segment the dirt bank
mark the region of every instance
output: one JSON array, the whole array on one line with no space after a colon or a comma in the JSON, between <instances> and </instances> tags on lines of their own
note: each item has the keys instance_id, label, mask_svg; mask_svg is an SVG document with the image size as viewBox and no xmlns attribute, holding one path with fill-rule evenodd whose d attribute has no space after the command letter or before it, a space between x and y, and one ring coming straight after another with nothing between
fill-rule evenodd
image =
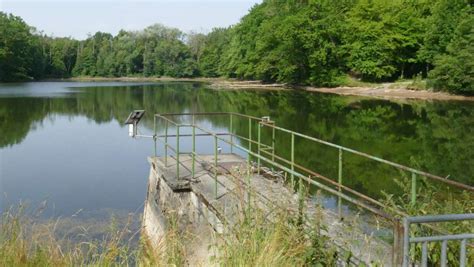
<instances>
[{"instance_id":1,"label":"dirt bank","mask_svg":"<svg viewBox=\"0 0 474 267\"><path fill-rule=\"evenodd\" d=\"M409 99L432 100L451 100L474 101L474 97L461 96L457 95L452 95L447 93L441 92L436 92L425 90L412 90L404 88L384 88L376 87L378 88L356 87L348 87L326 88L320 88L308 87L304 90L315 92L328 93L343 95L348 95L363 96L380 98L385 99Z\"/></svg>"},{"instance_id":2,"label":"dirt bank","mask_svg":"<svg viewBox=\"0 0 474 267\"><path fill-rule=\"evenodd\" d=\"M470 96L466 96L454 95L443 92L436 92L428 90L416 90L408 89L409 83L385 83L376 85L372 87L349 87L323 88L307 86L302 86L290 87L283 84L263 84L257 81L243 81L221 80L212 81L212 87L219 89L254 89L277 90L303 90L311 92L329 93L333 94L359 96L372 97L386 99L409 99L432 100L451 100L474 101L474 97Z\"/></svg>"},{"instance_id":3,"label":"dirt bank","mask_svg":"<svg viewBox=\"0 0 474 267\"><path fill-rule=\"evenodd\" d=\"M311 92L329 93L341 95L346 95L372 97L386 99L409 99L432 100L447 100L470 101L474 101L474 96L466 96L454 95L442 92L436 92L428 90L414 90L408 89L409 83L390 83L376 84L372 87L348 87L322 88L307 86L288 86L284 84L280 84L276 83L272 84L262 83L259 81L243 81L231 79L219 78L182 78L160 77L119 77L115 78L97 77L75 77L65 80L74 81L113 81L136 82L184 81L189 82L204 82L209 83L211 88L221 90L250 90L254 89L263 90L303 90Z\"/></svg>"}]
</instances>

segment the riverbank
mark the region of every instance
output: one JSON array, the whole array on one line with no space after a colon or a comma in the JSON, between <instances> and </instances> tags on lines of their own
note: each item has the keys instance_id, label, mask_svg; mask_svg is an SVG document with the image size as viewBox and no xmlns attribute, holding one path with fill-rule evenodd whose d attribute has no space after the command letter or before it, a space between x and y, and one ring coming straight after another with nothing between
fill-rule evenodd
<instances>
[{"instance_id":1,"label":"riverbank","mask_svg":"<svg viewBox=\"0 0 474 267\"><path fill-rule=\"evenodd\" d=\"M303 90L311 92L327 93L341 95L361 96L378 98L391 100L392 99L406 99L429 100L445 100L468 101L474 101L474 96L453 95L445 92L437 92L429 90L418 90L410 89L411 83L409 82L370 84L363 86L343 86L331 88L325 87L301 86L290 86L283 84L265 84L258 81L247 81L227 80L219 79L221 80L212 81L212 87L218 89L254 89L277 90L285 90L290 89L299 90Z\"/></svg>"},{"instance_id":2,"label":"riverbank","mask_svg":"<svg viewBox=\"0 0 474 267\"><path fill-rule=\"evenodd\" d=\"M376 84L375 83L352 86L343 86L332 88L324 87L302 86L291 86L284 84L274 83L270 84L259 81L245 81L233 79L219 78L183 78L161 77L115 77L111 78L107 77L75 77L67 79L63 79L60 81L80 81L85 82L90 81L94 82L107 81L136 82L163 82L161 81L176 82L182 81L189 82L205 82L210 84L211 88L220 90L224 89L229 90L250 90L254 89L263 90L304 90L310 92L328 93L342 95L361 96L385 99L407 99L430 100L474 101L474 96L469 96L455 95L444 92L437 92L429 90L417 90L411 89L411 82L384 83Z\"/></svg>"},{"instance_id":3,"label":"riverbank","mask_svg":"<svg viewBox=\"0 0 474 267\"><path fill-rule=\"evenodd\" d=\"M305 90L313 92L328 93L336 94L341 95L346 95L361 96L372 97L391 100L395 99L399 99L428 100L444 100L467 101L474 101L474 97L470 96L453 95L443 92L437 92L426 90L413 90L405 88L391 88L386 85L382 85L374 88L366 87L348 87L326 88L322 88L306 87Z\"/></svg>"}]
</instances>

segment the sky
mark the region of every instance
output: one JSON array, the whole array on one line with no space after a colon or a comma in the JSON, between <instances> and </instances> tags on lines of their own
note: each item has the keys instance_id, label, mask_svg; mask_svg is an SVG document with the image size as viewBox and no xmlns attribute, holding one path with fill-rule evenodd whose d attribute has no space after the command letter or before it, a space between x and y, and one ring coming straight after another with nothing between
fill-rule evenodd
<instances>
[{"instance_id":1,"label":"sky","mask_svg":"<svg viewBox=\"0 0 474 267\"><path fill-rule=\"evenodd\" d=\"M99 31L117 34L120 29L131 30L139 30L156 23L178 28L185 32L208 32L215 27L225 27L237 23L248 11L254 5L261 2L261 0L177 0L173 1L169 0L57 0L0 0L0 10L7 13L12 13L23 18L28 24L49 35L56 37L72 37L78 39L85 39L88 35Z\"/></svg>"}]
</instances>

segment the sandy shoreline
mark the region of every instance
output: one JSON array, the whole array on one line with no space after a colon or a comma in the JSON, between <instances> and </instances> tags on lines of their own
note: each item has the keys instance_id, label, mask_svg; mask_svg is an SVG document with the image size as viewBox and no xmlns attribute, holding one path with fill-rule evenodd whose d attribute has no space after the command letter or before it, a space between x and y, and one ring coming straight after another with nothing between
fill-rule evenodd
<instances>
[{"instance_id":1,"label":"sandy shoreline","mask_svg":"<svg viewBox=\"0 0 474 267\"><path fill-rule=\"evenodd\" d=\"M412 90L404 88L397 88L391 89L380 87L375 88L359 87L348 87L326 88L315 88L309 87L304 90L325 93L331 93L341 95L363 96L370 97L380 98L385 99L403 99L426 100L444 100L467 101L474 101L474 97L470 96L466 96L454 95L442 92L436 92L425 90Z\"/></svg>"},{"instance_id":2,"label":"sandy shoreline","mask_svg":"<svg viewBox=\"0 0 474 267\"><path fill-rule=\"evenodd\" d=\"M73 77L75 78L63 79L60 81L111 81L134 82L159 82L163 81L188 82L204 82L209 83L211 88L221 90L249 90L253 89L264 90L303 90L311 92L328 93L342 95L360 96L387 99L407 99L430 100L445 100L468 101L474 101L474 96L466 96L454 95L443 92L435 92L427 90L412 90L399 86L393 89L390 83L381 84L374 87L347 87L325 88L306 86L301 86L291 87L284 84L268 84L257 81L244 81L221 78L185 78L155 77L120 77L116 78L98 77Z\"/></svg>"}]
</instances>

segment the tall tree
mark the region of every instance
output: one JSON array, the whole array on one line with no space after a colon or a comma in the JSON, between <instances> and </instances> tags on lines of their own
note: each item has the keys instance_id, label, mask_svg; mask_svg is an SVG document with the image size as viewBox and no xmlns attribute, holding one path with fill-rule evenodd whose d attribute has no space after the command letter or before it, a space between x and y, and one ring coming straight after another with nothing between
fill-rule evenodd
<instances>
[{"instance_id":1,"label":"tall tree","mask_svg":"<svg viewBox=\"0 0 474 267\"><path fill-rule=\"evenodd\" d=\"M26 80L34 78L40 78L43 71L41 66L39 69L37 64L35 67L35 63L39 64L44 61L41 59L42 55L39 40L37 36L31 33L35 30L29 26L19 17L0 12L0 81L5 81Z\"/></svg>"},{"instance_id":2,"label":"tall tree","mask_svg":"<svg viewBox=\"0 0 474 267\"><path fill-rule=\"evenodd\" d=\"M437 0L432 3L432 15L427 19L426 28L424 34L424 42L422 47L419 52L419 55L427 64L428 69L434 62L436 55L440 55L446 52L448 44L450 43L454 35L454 31L462 18L462 14L466 14L463 10L472 5L468 0Z\"/></svg>"},{"instance_id":3,"label":"tall tree","mask_svg":"<svg viewBox=\"0 0 474 267\"><path fill-rule=\"evenodd\" d=\"M469 95L474 95L474 17L473 8L468 8L462 15L462 19L456 28L453 38L446 48L446 53L435 57L434 63L435 67L430 73L431 82L434 88L440 90L444 89L450 92Z\"/></svg>"},{"instance_id":4,"label":"tall tree","mask_svg":"<svg viewBox=\"0 0 474 267\"><path fill-rule=\"evenodd\" d=\"M227 48L228 48L231 34L229 28L214 28L205 38L204 42L204 46L202 49L201 55L197 61L199 68L200 74L204 76L211 77L225 76L227 74L222 70L222 66L226 63L224 63L223 55Z\"/></svg>"}]
</instances>

